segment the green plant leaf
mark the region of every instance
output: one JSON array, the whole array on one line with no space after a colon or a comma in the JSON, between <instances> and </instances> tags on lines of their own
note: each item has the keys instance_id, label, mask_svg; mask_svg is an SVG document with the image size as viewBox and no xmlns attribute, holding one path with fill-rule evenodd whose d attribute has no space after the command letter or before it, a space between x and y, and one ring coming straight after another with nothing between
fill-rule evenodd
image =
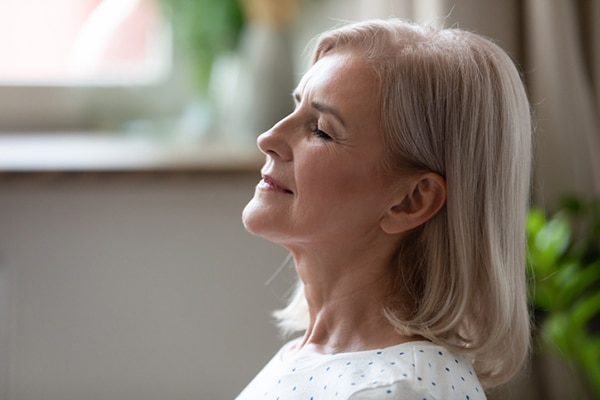
<instances>
[{"instance_id":1,"label":"green plant leaf","mask_svg":"<svg viewBox=\"0 0 600 400\"><path fill-rule=\"evenodd\" d=\"M560 312L562 313L554 313L549 315L544 324L542 329L544 340L552 346L555 346L561 354L569 353L569 329L570 323L568 313Z\"/></svg>"},{"instance_id":2,"label":"green plant leaf","mask_svg":"<svg viewBox=\"0 0 600 400\"><path fill-rule=\"evenodd\" d=\"M540 274L543 277L555 272L560 257L564 254L570 243L571 237L571 229L568 220L565 215L559 213L549 220L546 223L537 233L530 238L530 255L536 274Z\"/></svg>"},{"instance_id":3,"label":"green plant leaf","mask_svg":"<svg viewBox=\"0 0 600 400\"><path fill-rule=\"evenodd\" d=\"M586 267L581 267L577 261L575 261L570 264L570 268L565 267L569 272L567 277L562 278L562 291L560 295L564 304L571 304L575 302L586 294L586 291L590 290L592 287L600 285L600 261L592 264Z\"/></svg>"},{"instance_id":4,"label":"green plant leaf","mask_svg":"<svg viewBox=\"0 0 600 400\"><path fill-rule=\"evenodd\" d=\"M569 197L564 200L562 209L551 218L547 218L540 209L531 209L527 222L529 291L531 300L536 306L537 321L544 343L557 351L564 358L578 368L598 398L600 398L600 335L598 331L598 317L600 313L600 198L587 203L577 197Z\"/></svg>"},{"instance_id":5,"label":"green plant leaf","mask_svg":"<svg viewBox=\"0 0 600 400\"><path fill-rule=\"evenodd\" d=\"M585 329L586 324L589 320L600 312L600 292L597 293L585 298L576 304L573 309L573 321L576 326Z\"/></svg>"},{"instance_id":6,"label":"green plant leaf","mask_svg":"<svg viewBox=\"0 0 600 400\"><path fill-rule=\"evenodd\" d=\"M546 218L544 213L541 209L537 208L530 209L526 223L526 229L529 237L535 237L544 226L546 223Z\"/></svg>"}]
</instances>

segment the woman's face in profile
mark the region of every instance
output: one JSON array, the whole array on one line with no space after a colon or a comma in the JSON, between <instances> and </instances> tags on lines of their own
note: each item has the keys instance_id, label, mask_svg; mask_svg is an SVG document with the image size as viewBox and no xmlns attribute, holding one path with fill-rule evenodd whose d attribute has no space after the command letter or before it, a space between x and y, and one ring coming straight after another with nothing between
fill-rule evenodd
<instances>
[{"instance_id":1,"label":"woman's face in profile","mask_svg":"<svg viewBox=\"0 0 600 400\"><path fill-rule=\"evenodd\" d=\"M347 51L328 54L315 63L302 79L294 93L295 111L258 138L258 146L266 156L266 162L261 171L263 178L257 186L254 196L243 211L244 224L250 232L290 248L296 245L329 245L333 243L353 243L357 240L369 240L379 229L379 221L390 205L392 193L389 176L383 170L384 146L380 116L380 102L375 75L371 68L357 56Z\"/></svg>"}]
</instances>

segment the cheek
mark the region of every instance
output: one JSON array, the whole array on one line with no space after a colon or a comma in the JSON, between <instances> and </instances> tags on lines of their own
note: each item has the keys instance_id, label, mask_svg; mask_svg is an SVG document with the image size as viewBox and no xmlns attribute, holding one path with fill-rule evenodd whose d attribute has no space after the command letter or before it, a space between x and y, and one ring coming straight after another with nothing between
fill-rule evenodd
<instances>
[{"instance_id":1,"label":"cheek","mask_svg":"<svg viewBox=\"0 0 600 400\"><path fill-rule=\"evenodd\" d=\"M384 187L378 176L370 165L347 159L333 165L317 162L311 164L310 168L306 167L307 174L297 178L303 189L298 192L298 204L308 213L317 211L322 214L321 218L327 218L327 214L333 214L355 210L365 212L361 208L366 207L373 209L380 208L380 202L385 198Z\"/></svg>"},{"instance_id":2,"label":"cheek","mask_svg":"<svg viewBox=\"0 0 600 400\"><path fill-rule=\"evenodd\" d=\"M335 211L341 205L339 204L350 196L352 180L338 169L336 170L331 169L327 166L316 163L309 168L306 168L301 175L299 174L296 179L298 189L296 200L296 210L307 218L309 214L316 214L323 218L327 218L327 215Z\"/></svg>"}]
</instances>

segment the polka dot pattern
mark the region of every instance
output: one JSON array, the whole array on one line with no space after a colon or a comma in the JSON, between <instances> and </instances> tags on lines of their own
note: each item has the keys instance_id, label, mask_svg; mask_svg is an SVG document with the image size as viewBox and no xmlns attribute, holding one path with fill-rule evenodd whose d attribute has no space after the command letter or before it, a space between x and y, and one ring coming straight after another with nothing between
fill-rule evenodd
<instances>
[{"instance_id":1,"label":"polka dot pattern","mask_svg":"<svg viewBox=\"0 0 600 400\"><path fill-rule=\"evenodd\" d=\"M476 400L486 399L485 394L468 359L453 354L440 346L427 342L411 342L379 350L316 356L311 358L293 359L282 358L283 349L273 358L237 398L237 400L322 400L338 399L351 400L384 399L423 400L421 399Z\"/></svg>"}]
</instances>

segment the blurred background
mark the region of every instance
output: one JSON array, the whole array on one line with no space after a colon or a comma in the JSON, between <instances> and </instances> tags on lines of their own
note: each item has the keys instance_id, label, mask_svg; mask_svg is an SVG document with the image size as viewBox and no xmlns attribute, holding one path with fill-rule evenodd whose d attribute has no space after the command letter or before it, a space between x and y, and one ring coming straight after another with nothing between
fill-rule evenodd
<instances>
[{"instance_id":1,"label":"blurred background","mask_svg":"<svg viewBox=\"0 0 600 400\"><path fill-rule=\"evenodd\" d=\"M270 311L283 305L294 279L288 271L270 279L287 254L282 249L245 233L240 220L241 210L252 195L262 159L254 144L257 136L292 110L291 92L308 65L312 37L342 22L392 16L476 31L495 40L509 52L523 73L536 118L536 165L532 212L529 221L531 302L535 317L534 349L527 367L513 382L488 394L493 399L600 399L600 174L600 0L0 0L0 400L90 399L233 399L284 342L271 323Z\"/></svg>"}]
</instances>

